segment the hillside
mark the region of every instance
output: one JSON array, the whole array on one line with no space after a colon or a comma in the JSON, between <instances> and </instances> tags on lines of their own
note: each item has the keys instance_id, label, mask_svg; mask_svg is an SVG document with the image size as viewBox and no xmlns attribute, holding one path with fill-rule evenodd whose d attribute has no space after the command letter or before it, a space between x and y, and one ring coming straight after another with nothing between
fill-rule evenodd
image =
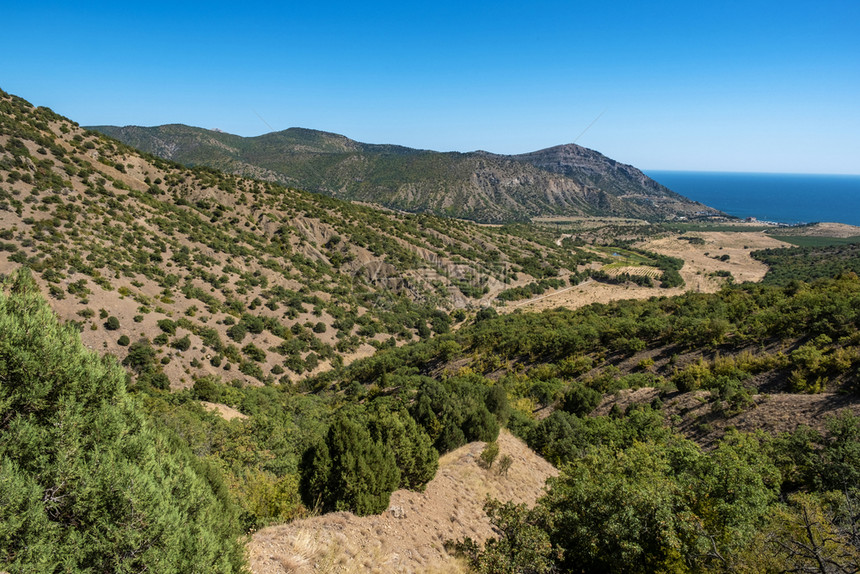
<instances>
[{"instance_id":1,"label":"hillside","mask_svg":"<svg viewBox=\"0 0 860 574\"><path fill-rule=\"evenodd\" d=\"M379 210L264 182L220 173L207 168L186 168L136 151L16 97L3 94L0 105L0 274L24 265L33 269L60 317L78 323L85 344L125 360L132 351L152 358L135 367L140 376L159 386L189 387L194 379L211 374L248 383L297 380L303 374L342 364L380 348L446 331L507 288L573 272L598 256L555 244L552 234L535 228L482 226L449 219ZM328 138L314 148L324 150Z\"/></svg>"},{"instance_id":2,"label":"hillside","mask_svg":"<svg viewBox=\"0 0 860 574\"><path fill-rule=\"evenodd\" d=\"M523 155L507 156L483 152L445 153L387 145L364 144L336 134L296 128L249 138L182 125L167 125L155 127L96 126L92 128L146 152L188 165L206 165L231 173L272 181L349 200L369 202L404 211L436 214L493 223L529 220L533 217L591 215L635 217L653 220L700 214L714 215L719 213L670 191L631 166L622 164L593 151L571 144Z\"/></svg>"},{"instance_id":3,"label":"hillside","mask_svg":"<svg viewBox=\"0 0 860 574\"><path fill-rule=\"evenodd\" d=\"M492 536L493 530L482 509L487 497L532 506L543 492L546 479L557 474L557 470L526 447L524 442L503 431L498 440L501 456L510 456L514 462L506 474L500 475L496 469L488 469L477 464L485 443L470 443L442 457L435 478L429 482L424 492L395 491L387 510L379 515L360 517L347 513L333 513L268 528L255 533L249 545L250 565L254 574L274 574L324 572L462 572L467 571L444 548L445 541L461 539L466 536L482 541Z\"/></svg>"},{"instance_id":4,"label":"hillside","mask_svg":"<svg viewBox=\"0 0 860 574\"><path fill-rule=\"evenodd\" d=\"M125 540L143 540L154 522L137 518L137 479L112 486L113 461L151 460L155 451L176 452L175 462L143 465L159 476L142 498L162 507L195 508L194 491L159 487L183 479L214 504L192 529L161 530L166 544L193 544L195 527L209 533L200 556L216 556L218 545L235 549L239 532L255 535L249 546L252 567L261 572L375 570L479 571L724 572L804 571L821 555L850 572L860 561L855 501L860 485L860 311L855 245L793 248L751 226L716 227L675 221L652 226L640 220L556 218L529 225L486 225L375 208L198 166L190 168L145 154L14 96L0 93L0 274L6 275L0 302L4 324L0 341L0 451L4 472L0 493L16 505L0 508L0 571L38 571L45 552L21 553L19 549L69 547L68 569L112 563ZM291 134L312 150L348 148L355 143L335 135ZM558 170L588 159L569 147L543 157ZM75 555L80 535L105 539L90 557ZM507 476L477 465L497 445L496 468L511 465ZM823 535L828 541L811 556L803 551ZM484 495L526 504L480 503ZM200 561L181 570L216 570ZM387 147L390 156L414 151ZM173 558L193 561L179 549Z\"/></svg>"}]
</instances>

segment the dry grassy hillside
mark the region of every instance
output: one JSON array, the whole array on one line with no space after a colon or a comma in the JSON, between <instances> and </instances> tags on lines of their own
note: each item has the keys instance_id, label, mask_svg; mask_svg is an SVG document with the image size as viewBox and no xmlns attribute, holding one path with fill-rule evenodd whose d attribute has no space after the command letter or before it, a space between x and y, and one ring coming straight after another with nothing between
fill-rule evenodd
<instances>
[{"instance_id":1,"label":"dry grassy hillside","mask_svg":"<svg viewBox=\"0 0 860 574\"><path fill-rule=\"evenodd\" d=\"M253 574L288 574L371 572L379 573L410 572L423 573L464 572L462 565L442 547L445 541L468 537L481 542L494 534L482 508L486 497L533 505L543 491L546 479L557 474L556 469L529 450L523 442L503 430L499 436L500 456L509 455L514 461L506 475L500 476L495 469L485 469L476 462L486 443L470 443L442 457L436 477L428 484L424 492L399 491L393 492L388 510L381 515L362 517L343 512L324 515L262 530L254 534L249 546L250 564Z\"/></svg>"},{"instance_id":2,"label":"dry grassy hillside","mask_svg":"<svg viewBox=\"0 0 860 574\"><path fill-rule=\"evenodd\" d=\"M645 299L653 297L678 295L688 291L711 293L720 289L727 279L719 274L729 273L736 282L760 281L767 272L767 266L751 257L750 252L761 249L787 247L791 245L760 231L743 231L743 227L739 225L739 231L733 232L720 231L688 233L682 237L695 237L701 239L702 243L692 243L679 238L678 234L670 234L638 242L636 246L641 249L683 259L685 263L680 272L685 284L681 287L668 288L639 286L631 283L614 285L591 280L527 300L509 303L501 309L509 312L519 309L531 311L539 311L558 307L577 308L594 303L606 303L623 299ZM627 267L613 270L610 266L602 266L611 271L647 275L653 275L658 270L648 267Z\"/></svg>"}]
</instances>

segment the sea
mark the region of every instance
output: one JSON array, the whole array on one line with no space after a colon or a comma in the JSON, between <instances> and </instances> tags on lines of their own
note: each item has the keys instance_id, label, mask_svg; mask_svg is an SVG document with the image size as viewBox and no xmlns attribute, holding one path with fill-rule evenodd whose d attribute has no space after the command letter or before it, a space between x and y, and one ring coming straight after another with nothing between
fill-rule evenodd
<instances>
[{"instance_id":1,"label":"sea","mask_svg":"<svg viewBox=\"0 0 860 574\"><path fill-rule=\"evenodd\" d=\"M836 222L860 226L860 175L830 175L665 171L646 171L648 176L679 194L739 218L753 217L758 220L790 224L798 224L820 222Z\"/></svg>"}]
</instances>

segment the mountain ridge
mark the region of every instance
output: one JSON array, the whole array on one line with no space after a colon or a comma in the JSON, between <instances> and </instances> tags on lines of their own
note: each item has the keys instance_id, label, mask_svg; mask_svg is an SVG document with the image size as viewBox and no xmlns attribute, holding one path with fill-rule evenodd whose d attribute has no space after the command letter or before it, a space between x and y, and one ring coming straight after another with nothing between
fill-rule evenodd
<instances>
[{"instance_id":1,"label":"mountain ridge","mask_svg":"<svg viewBox=\"0 0 860 574\"><path fill-rule=\"evenodd\" d=\"M367 202L405 211L457 217L485 223L523 222L540 216L612 216L635 217L653 221L683 217L722 215L719 211L690 200L666 188L635 168L573 143L517 155L503 155L484 151L464 152L440 152L387 144L366 144L335 133L302 128L292 128L249 138L180 124L151 127L129 126L95 126L89 127L148 153L188 165L204 165L239 175L267 180L347 200Z\"/></svg>"}]
</instances>

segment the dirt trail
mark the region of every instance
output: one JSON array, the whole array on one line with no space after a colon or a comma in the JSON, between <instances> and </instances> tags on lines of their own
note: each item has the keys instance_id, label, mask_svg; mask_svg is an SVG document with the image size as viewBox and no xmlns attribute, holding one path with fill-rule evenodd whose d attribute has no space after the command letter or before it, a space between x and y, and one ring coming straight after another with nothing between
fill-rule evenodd
<instances>
[{"instance_id":1,"label":"dirt trail","mask_svg":"<svg viewBox=\"0 0 860 574\"><path fill-rule=\"evenodd\" d=\"M401 490L393 493L387 511L380 515L360 517L342 511L264 529L255 534L248 546L251 570L255 574L284 574L372 572L377 573L413 572L430 573L464 572L464 567L443 548L445 540L469 537L482 542L494 533L482 509L486 497L532 505L543 492L546 479L558 473L552 466L529 450L526 445L503 430L498 440L500 448L499 458L506 454L514 459L507 476L499 476L495 470L487 470L476 464L485 443L471 443L442 457L437 475L422 493Z\"/></svg>"}]
</instances>

